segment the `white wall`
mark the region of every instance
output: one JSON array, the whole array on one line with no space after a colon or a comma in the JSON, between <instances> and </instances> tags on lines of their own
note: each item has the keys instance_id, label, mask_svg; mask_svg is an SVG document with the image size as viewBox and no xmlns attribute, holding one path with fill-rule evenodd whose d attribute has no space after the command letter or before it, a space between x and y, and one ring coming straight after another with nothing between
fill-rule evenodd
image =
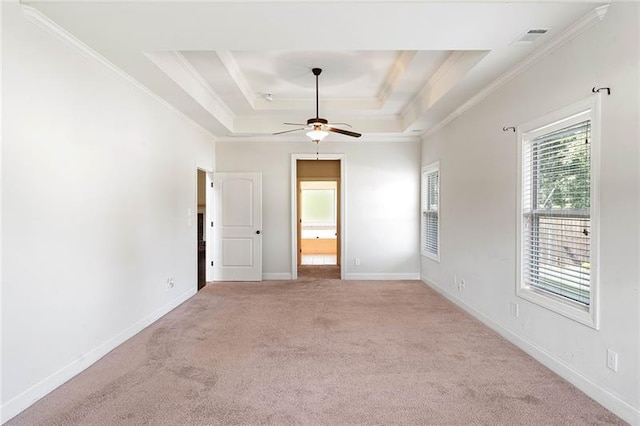
<instances>
[{"instance_id":1,"label":"white wall","mask_svg":"<svg viewBox=\"0 0 640 426\"><path fill-rule=\"evenodd\" d=\"M415 278L419 276L419 180L420 144L416 142L368 142L357 141L333 142L325 140L320 145L320 153L341 153L346 155L346 229L345 272L348 279L373 278ZM315 152L315 146L302 132L298 142L217 142L216 147L216 172L261 172L263 176L263 269L265 278L291 276L291 154ZM360 266L353 266L356 256L361 262Z\"/></svg>"},{"instance_id":2,"label":"white wall","mask_svg":"<svg viewBox=\"0 0 640 426\"><path fill-rule=\"evenodd\" d=\"M605 18L527 70L438 132L428 137L423 144L422 161L424 165L439 159L441 168L441 263L422 258L422 274L424 279L578 386L601 403L628 421L639 424L640 390L640 328L639 271L640 201L639 62L639 5L614 3ZM516 138L514 133L504 133L501 127L521 124L589 96L592 86L611 86L613 95L602 97L601 215L600 284L600 330L594 330L515 296L516 264ZM606 368L606 351L608 347L619 353L619 369L616 373ZM466 280L466 288L459 293L453 284L454 274ZM510 315L510 302L518 303L520 311L518 319Z\"/></svg>"},{"instance_id":3,"label":"white wall","mask_svg":"<svg viewBox=\"0 0 640 426\"><path fill-rule=\"evenodd\" d=\"M2 26L3 46L2 221L2 388L3 421L9 418L194 293L196 289L196 167L214 170L214 141L211 136L99 62L25 20L17 3L4 4ZM174 277L175 287L167 290L166 278ZM192 221L189 227L187 211L192 210Z\"/></svg>"}]
</instances>

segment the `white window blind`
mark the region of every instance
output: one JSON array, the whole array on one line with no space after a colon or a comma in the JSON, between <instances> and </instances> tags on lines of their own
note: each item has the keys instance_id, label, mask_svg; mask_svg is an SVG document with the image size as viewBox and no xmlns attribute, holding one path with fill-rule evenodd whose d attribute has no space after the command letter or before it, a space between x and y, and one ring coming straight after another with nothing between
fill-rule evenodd
<instances>
[{"instance_id":1,"label":"white window blind","mask_svg":"<svg viewBox=\"0 0 640 426\"><path fill-rule=\"evenodd\" d=\"M436 164L423 168L422 197L422 253L437 260L439 257L439 167L437 163Z\"/></svg>"},{"instance_id":2,"label":"white window blind","mask_svg":"<svg viewBox=\"0 0 640 426\"><path fill-rule=\"evenodd\" d=\"M521 276L523 287L588 308L591 302L591 140L591 120L587 119L528 139L524 137L522 151L522 257Z\"/></svg>"}]
</instances>

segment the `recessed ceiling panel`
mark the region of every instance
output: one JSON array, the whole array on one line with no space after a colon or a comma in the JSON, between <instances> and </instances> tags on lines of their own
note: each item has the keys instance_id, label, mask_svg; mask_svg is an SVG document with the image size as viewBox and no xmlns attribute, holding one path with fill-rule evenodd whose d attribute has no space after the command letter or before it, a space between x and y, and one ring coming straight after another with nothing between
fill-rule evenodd
<instances>
[{"instance_id":1,"label":"recessed ceiling panel","mask_svg":"<svg viewBox=\"0 0 640 426\"><path fill-rule=\"evenodd\" d=\"M319 80L324 99L358 98L371 98L376 96L379 87L384 80L397 55L397 51L234 51L233 55L253 91L257 93L272 93L275 99L290 100L313 98L315 94L315 79L310 70L315 67L324 69Z\"/></svg>"}]
</instances>

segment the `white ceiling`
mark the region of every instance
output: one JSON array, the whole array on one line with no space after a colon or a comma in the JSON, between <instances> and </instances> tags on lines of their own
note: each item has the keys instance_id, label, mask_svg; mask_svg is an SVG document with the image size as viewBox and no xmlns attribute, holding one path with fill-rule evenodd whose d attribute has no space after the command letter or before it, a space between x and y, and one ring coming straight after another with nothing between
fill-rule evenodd
<instances>
[{"instance_id":1,"label":"white ceiling","mask_svg":"<svg viewBox=\"0 0 640 426\"><path fill-rule=\"evenodd\" d=\"M27 3L35 9L26 11L31 18L49 27L61 27L218 137L273 140L272 132L290 129L283 122L302 123L315 115L315 80L310 68L317 67L324 69L319 79L320 95L320 116L334 123L350 123L353 130L363 133L363 140L415 137L428 131L454 113L512 68L580 22L602 4L597 2L515 3L458 3L361 1L344 3L327 1L131 2L65 2L45 1ZM549 29L548 33L533 43L513 43L531 29ZM302 134L292 133L277 138L306 139ZM331 138L340 139L346 136L331 134Z\"/></svg>"}]
</instances>

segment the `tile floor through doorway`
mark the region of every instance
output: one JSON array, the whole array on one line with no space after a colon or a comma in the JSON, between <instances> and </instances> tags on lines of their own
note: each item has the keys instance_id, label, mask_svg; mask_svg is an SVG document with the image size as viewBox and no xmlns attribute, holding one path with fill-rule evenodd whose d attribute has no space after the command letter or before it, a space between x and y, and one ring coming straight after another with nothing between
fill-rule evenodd
<instances>
[{"instance_id":1,"label":"tile floor through doorway","mask_svg":"<svg viewBox=\"0 0 640 426\"><path fill-rule=\"evenodd\" d=\"M304 265L337 265L337 255L321 255L317 254L315 255L302 255L301 264Z\"/></svg>"}]
</instances>

